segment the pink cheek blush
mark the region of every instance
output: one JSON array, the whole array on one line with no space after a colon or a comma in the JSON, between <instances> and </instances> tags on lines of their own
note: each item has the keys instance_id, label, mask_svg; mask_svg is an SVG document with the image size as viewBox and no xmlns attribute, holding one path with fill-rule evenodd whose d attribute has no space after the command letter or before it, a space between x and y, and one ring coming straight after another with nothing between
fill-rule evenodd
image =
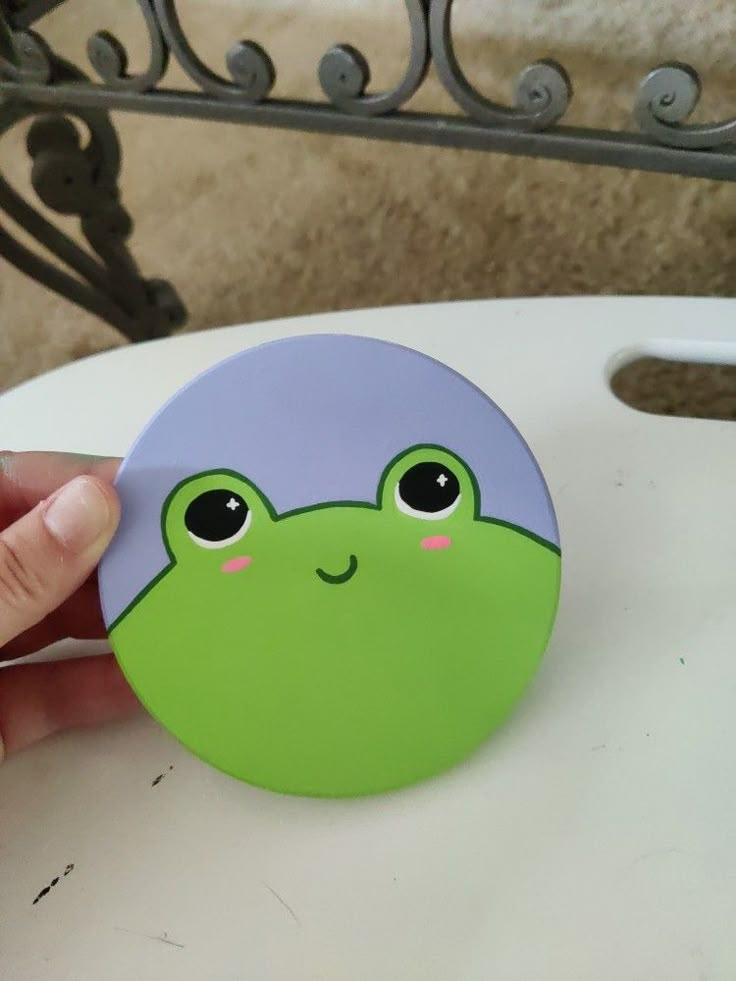
<instances>
[{"instance_id":1,"label":"pink cheek blush","mask_svg":"<svg viewBox=\"0 0 736 981\"><path fill-rule=\"evenodd\" d=\"M252 557L248 556L240 556L229 560L222 565L221 570L224 573L235 573L241 571L249 566L252 562Z\"/></svg>"},{"instance_id":2,"label":"pink cheek blush","mask_svg":"<svg viewBox=\"0 0 736 981\"><path fill-rule=\"evenodd\" d=\"M451 546L452 542L451 538L444 536L433 536L422 539L421 543L421 547L426 550L433 550L447 548Z\"/></svg>"}]
</instances>

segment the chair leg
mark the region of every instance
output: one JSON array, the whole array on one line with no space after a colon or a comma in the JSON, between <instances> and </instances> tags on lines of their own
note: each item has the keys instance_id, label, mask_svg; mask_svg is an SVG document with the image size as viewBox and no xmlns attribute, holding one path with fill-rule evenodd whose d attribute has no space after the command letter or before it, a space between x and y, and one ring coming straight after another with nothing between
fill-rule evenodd
<instances>
[{"instance_id":1,"label":"chair leg","mask_svg":"<svg viewBox=\"0 0 736 981\"><path fill-rule=\"evenodd\" d=\"M41 203L56 213L78 217L85 248L57 228L0 175L0 219L4 213L59 263L50 262L14 237L10 229L0 224L0 256L37 281L113 325L133 342L164 336L186 321L186 311L175 289L163 279L144 279L127 245L134 224L121 203L118 185L121 158L119 141L108 114L100 110L75 109L42 114L27 105L0 102L0 138L23 119L34 115L27 139L27 149L31 159L31 184ZM63 65L70 77L80 77L75 69Z\"/></svg>"}]
</instances>

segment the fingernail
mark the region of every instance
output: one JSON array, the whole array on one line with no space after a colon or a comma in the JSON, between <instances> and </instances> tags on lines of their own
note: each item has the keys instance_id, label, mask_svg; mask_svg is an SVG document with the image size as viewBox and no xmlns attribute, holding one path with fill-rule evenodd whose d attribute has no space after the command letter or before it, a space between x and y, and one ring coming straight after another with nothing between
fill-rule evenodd
<instances>
[{"instance_id":1,"label":"fingernail","mask_svg":"<svg viewBox=\"0 0 736 981\"><path fill-rule=\"evenodd\" d=\"M82 476L74 479L60 490L50 501L43 516L47 529L64 547L73 552L82 552L94 545L103 536L110 526L111 516L109 503L99 484L88 477Z\"/></svg>"}]
</instances>

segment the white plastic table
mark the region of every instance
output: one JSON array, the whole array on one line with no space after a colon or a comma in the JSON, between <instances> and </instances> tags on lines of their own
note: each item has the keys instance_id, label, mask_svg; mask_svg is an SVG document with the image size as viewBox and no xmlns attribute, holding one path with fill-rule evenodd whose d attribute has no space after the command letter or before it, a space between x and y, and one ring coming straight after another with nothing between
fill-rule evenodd
<instances>
[{"instance_id":1,"label":"white plastic table","mask_svg":"<svg viewBox=\"0 0 736 981\"><path fill-rule=\"evenodd\" d=\"M244 347L281 336L330 331L371 335L415 347L452 365L492 395L519 426L543 467L558 509L563 545L563 597L556 631L537 682L512 721L468 763L431 783L391 796L350 803L293 799L254 790L215 772L186 752L150 718L56 739L12 759L0 770L0 976L9 981L162 981L705 981L734 981L736 966L736 423L645 416L619 403L607 387L611 367L640 353L736 363L736 300L602 299L467 303L340 314L232 328L126 348L70 365L0 398L0 438L10 449L45 448L121 454L162 401L203 368ZM34 906L34 896L57 875L59 884Z\"/></svg>"}]
</instances>

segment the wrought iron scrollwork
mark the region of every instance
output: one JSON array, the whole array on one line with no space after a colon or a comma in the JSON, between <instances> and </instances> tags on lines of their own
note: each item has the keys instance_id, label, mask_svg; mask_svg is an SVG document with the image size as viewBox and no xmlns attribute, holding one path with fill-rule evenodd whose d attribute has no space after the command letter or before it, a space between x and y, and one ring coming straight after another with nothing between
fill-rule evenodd
<instances>
[{"instance_id":1,"label":"wrought iron scrollwork","mask_svg":"<svg viewBox=\"0 0 736 981\"><path fill-rule=\"evenodd\" d=\"M33 161L33 184L39 197L56 211L77 215L92 256L54 228L4 182L0 182L0 208L17 220L71 269L65 273L31 253L0 229L0 253L33 276L135 336L159 334L184 317L180 301L166 283L142 280L125 245L132 224L117 195L118 146L106 112L115 109L422 143L736 180L736 119L696 125L686 123L700 99L700 81L694 69L680 62L657 67L643 79L634 111L637 132L620 132L562 125L572 97L572 84L564 67L545 57L525 67L516 78L512 105L500 105L485 96L468 80L455 49L454 0L403 0L410 33L409 59L399 83L389 91L372 92L370 67L364 55L349 44L336 44L322 56L317 72L326 102L272 98L276 69L266 50L253 40L235 41L224 57L229 78L214 71L197 54L180 21L176 0L135 0L148 30L148 68L130 75L126 49L114 35L101 29L88 40L88 57L99 79L91 81L55 54L32 26L42 13L65 0L0 0L0 133L29 115L38 115L28 144ZM431 65L461 113L450 115L410 111L406 105L423 84ZM173 56L197 89L167 89L161 84ZM84 124L90 137L84 146L72 119Z\"/></svg>"},{"instance_id":2,"label":"wrought iron scrollwork","mask_svg":"<svg viewBox=\"0 0 736 981\"><path fill-rule=\"evenodd\" d=\"M455 0L433 0L429 14L431 46L434 65L445 88L459 107L471 117L487 125L534 130L542 130L561 119L567 110L572 96L572 87L566 71L553 60L540 61L525 68L517 78L514 91L516 105L512 108L496 104L479 93L469 82L461 67L455 52L452 25L452 11Z\"/></svg>"},{"instance_id":3,"label":"wrought iron scrollwork","mask_svg":"<svg viewBox=\"0 0 736 981\"><path fill-rule=\"evenodd\" d=\"M333 105L344 112L369 116L380 115L398 110L413 96L423 83L429 67L430 55L428 21L428 0L405 0L409 21L411 36L409 62L405 75L394 90L380 93L365 94L370 82L370 67L363 54L350 45L340 44L333 47L323 56L319 66L319 80L325 94Z\"/></svg>"},{"instance_id":4,"label":"wrought iron scrollwork","mask_svg":"<svg viewBox=\"0 0 736 981\"><path fill-rule=\"evenodd\" d=\"M328 104L270 98L277 72L267 51L253 40L236 41L225 54L229 78L217 73L197 55L182 25L175 0L136 0L147 29L150 50L147 69L136 75L128 74L126 49L115 36L101 29L88 40L88 55L102 83L77 82L72 90L52 74L52 53L40 36L28 28L34 16L1 12L17 8L11 0L0 0L0 95L32 103L142 111L353 134L527 154L735 179L736 161L724 153L707 155L704 150L728 147L736 140L736 118L713 124L684 125L699 99L700 83L695 70L684 64L663 65L649 73L641 84L634 115L640 134L560 126L572 99L572 84L563 66L545 57L525 67L515 80L513 105L501 105L485 97L469 82L456 53L453 22L454 0L403 0L411 36L408 63L401 81L390 91L370 92L370 68L364 55L349 44L336 44L322 57L317 73ZM407 112L403 108L423 84L431 63L463 116ZM173 91L159 87L172 55L199 90L197 99L185 90ZM56 6L64 0L36 0L30 9ZM540 134L533 141L523 134Z\"/></svg>"},{"instance_id":5,"label":"wrought iron scrollwork","mask_svg":"<svg viewBox=\"0 0 736 981\"><path fill-rule=\"evenodd\" d=\"M136 0L143 16L148 34L150 49L148 68L142 73L137 75L129 75L127 71L128 63L127 51L118 39L107 31L99 31L90 37L87 44L87 51L90 62L103 81L112 89L126 90L144 92L154 87L163 77L168 66L169 52L156 14L148 0Z\"/></svg>"},{"instance_id":6,"label":"wrought iron scrollwork","mask_svg":"<svg viewBox=\"0 0 736 981\"><path fill-rule=\"evenodd\" d=\"M701 93L701 83L698 74L691 66L681 63L673 63L660 66L651 71L641 83L636 109L636 119L641 129L663 144L684 149L708 149L736 143L736 118L720 122L691 125L683 125L695 109L699 101Z\"/></svg>"},{"instance_id":7,"label":"wrought iron scrollwork","mask_svg":"<svg viewBox=\"0 0 736 981\"><path fill-rule=\"evenodd\" d=\"M38 281L115 326L132 339L163 336L185 321L185 310L172 286L162 280L143 280L126 244L132 230L132 220L120 203L117 184L120 168L120 146L108 115L102 110L77 109L67 113L39 113L36 107L20 104L0 105L0 137L27 117L35 117L27 135L27 149L32 162L31 184L42 204L59 214L77 216L90 252L56 227L0 175L0 212L6 215L63 265L54 264L17 240L9 230L0 226L0 256ZM11 38L13 49L2 53L11 63L14 77L45 73L59 82L77 82L83 77L73 66L52 57L45 47L25 43L27 38L36 39L29 31ZM83 139L78 123L86 129L87 139ZM43 65L39 53L49 60Z\"/></svg>"},{"instance_id":8,"label":"wrought iron scrollwork","mask_svg":"<svg viewBox=\"0 0 736 981\"><path fill-rule=\"evenodd\" d=\"M11 31L9 26L0 15L0 79L5 78L17 82L34 83L42 85L50 82L52 73L51 65L52 55L49 47L39 35L31 30Z\"/></svg>"},{"instance_id":9,"label":"wrought iron scrollwork","mask_svg":"<svg viewBox=\"0 0 736 981\"><path fill-rule=\"evenodd\" d=\"M590 161L584 142L610 164L618 155L620 165L677 171L677 155L649 153L650 148L678 148L695 151L726 146L736 141L736 118L717 123L683 125L699 101L700 83L696 72L688 65L676 63L657 67L642 81L634 115L646 141L636 134L558 127L572 100L572 84L563 66L545 57L525 67L515 80L513 105L501 105L485 97L469 82L456 53L453 23L454 0L404 0L411 38L408 64L400 82L388 92L369 92L371 75L365 55L349 44L336 44L322 57L317 74L329 105L270 98L276 75L272 59L261 45L249 39L235 42L225 55L229 78L220 75L202 61L189 41L177 12L177 0L135 0L146 25L150 50L146 71L129 75L127 52L119 40L104 29L94 34L88 41L88 55L101 83L77 81L72 94L52 72L53 55L43 39L28 26L36 17L18 13L14 0L0 0L0 95L25 101L67 103L105 109L117 108L281 125L302 128L338 132L343 119L345 132L427 142L427 133L436 130L435 142L552 156ZM443 85L466 118L400 112L422 84L432 63ZM203 95L212 101L191 100L190 93L159 88L172 55ZM544 141L492 139L499 132L549 134ZM696 166L687 166L681 154L682 172L707 171L707 157L698 156ZM51 8L64 0L36 0L29 9ZM375 122L373 128L365 130L354 123L355 116ZM245 109L262 104L269 111L250 116ZM401 125L382 126L381 117L397 117ZM222 102L232 106L232 115L223 111ZM715 168L719 174L726 161L719 159ZM580 151L572 153L573 141Z\"/></svg>"},{"instance_id":10,"label":"wrought iron scrollwork","mask_svg":"<svg viewBox=\"0 0 736 981\"><path fill-rule=\"evenodd\" d=\"M188 41L180 23L176 7L176 0L154 0L156 10L165 39L180 65L190 78L205 92L217 98L251 102L259 102L267 96L275 82L275 70L270 57L261 46L252 41L240 41L231 46L226 55L226 63L232 82L218 75L202 62Z\"/></svg>"}]
</instances>

